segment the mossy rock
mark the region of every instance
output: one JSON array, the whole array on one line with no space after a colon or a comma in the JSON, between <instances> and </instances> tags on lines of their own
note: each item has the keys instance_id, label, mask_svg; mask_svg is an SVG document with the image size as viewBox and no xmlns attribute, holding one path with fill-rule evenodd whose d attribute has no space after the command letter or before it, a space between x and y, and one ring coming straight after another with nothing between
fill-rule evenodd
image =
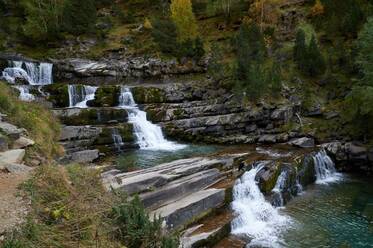
<instances>
[{"instance_id":1,"label":"mossy rock","mask_svg":"<svg viewBox=\"0 0 373 248\"><path fill-rule=\"evenodd\" d=\"M129 123L124 123L126 124L121 124L120 126L114 127L109 127L103 128L103 129L98 138L94 141L94 145L108 145L113 144L113 133L115 128L123 139L121 140L125 143L133 143L135 142L135 138L133 132L133 125Z\"/></svg>"},{"instance_id":2,"label":"mossy rock","mask_svg":"<svg viewBox=\"0 0 373 248\"><path fill-rule=\"evenodd\" d=\"M115 121L121 123L128 121L128 112L124 109L106 108L98 109L94 109L82 109L78 114L66 117L61 117L61 122L67 125L96 125L112 123Z\"/></svg>"},{"instance_id":3,"label":"mossy rock","mask_svg":"<svg viewBox=\"0 0 373 248\"><path fill-rule=\"evenodd\" d=\"M280 164L276 162L272 162L267 165L260 171L256 174L256 179L259 183L259 187L262 192L267 195L267 194L271 193L272 189L275 187L278 177L281 173Z\"/></svg>"},{"instance_id":4,"label":"mossy rock","mask_svg":"<svg viewBox=\"0 0 373 248\"><path fill-rule=\"evenodd\" d=\"M164 120L166 116L166 110L160 109L147 108L145 110L147 114L147 119L155 123L164 121Z\"/></svg>"},{"instance_id":5,"label":"mossy rock","mask_svg":"<svg viewBox=\"0 0 373 248\"><path fill-rule=\"evenodd\" d=\"M316 180L316 175L315 166L312 154L308 155L307 155L297 164L298 172L298 179L302 186L306 186L315 182Z\"/></svg>"},{"instance_id":6,"label":"mossy rock","mask_svg":"<svg viewBox=\"0 0 373 248\"><path fill-rule=\"evenodd\" d=\"M131 89L131 91L134 97L135 102L139 104L158 103L163 103L167 100L165 92L162 89L154 87L135 87Z\"/></svg>"},{"instance_id":7,"label":"mossy rock","mask_svg":"<svg viewBox=\"0 0 373 248\"><path fill-rule=\"evenodd\" d=\"M68 85L59 83L55 84L51 84L46 86L44 86L43 90L49 94L47 100L51 102L52 102L53 106L58 108L69 107L69 100Z\"/></svg>"},{"instance_id":8,"label":"mossy rock","mask_svg":"<svg viewBox=\"0 0 373 248\"><path fill-rule=\"evenodd\" d=\"M98 88L95 94L95 99L87 103L89 106L94 107L114 107L119 105L120 90L120 86L104 86Z\"/></svg>"}]
</instances>

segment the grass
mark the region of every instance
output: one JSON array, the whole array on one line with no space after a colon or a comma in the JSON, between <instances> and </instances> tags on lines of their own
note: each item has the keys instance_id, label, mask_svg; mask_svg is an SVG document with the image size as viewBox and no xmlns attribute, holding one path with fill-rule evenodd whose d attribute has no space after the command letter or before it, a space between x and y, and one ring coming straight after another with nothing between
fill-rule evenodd
<instances>
[{"instance_id":1,"label":"grass","mask_svg":"<svg viewBox=\"0 0 373 248\"><path fill-rule=\"evenodd\" d=\"M170 236L161 229L162 221L158 219L151 221L147 212L137 196L134 200L128 201L126 196L117 192L108 192L101 183L101 171L78 165L70 165L65 167L54 165L44 165L37 168L32 178L25 183L22 188L27 192L31 199L31 209L27 221L21 228L6 239L2 245L0 241L0 248L48 248L52 247L65 248L77 247L84 248L93 247L100 248L175 248L179 246L177 236Z\"/></svg>"},{"instance_id":2,"label":"grass","mask_svg":"<svg viewBox=\"0 0 373 248\"><path fill-rule=\"evenodd\" d=\"M30 149L29 154L41 155L46 158L50 159L62 153L62 149L58 143L60 131L60 126L59 122L48 109L41 105L36 103L28 103L20 101L16 95L16 91L11 88L5 83L0 82L0 112L8 115L7 119L16 126L26 129L31 139L35 140L35 145Z\"/></svg>"}]
</instances>

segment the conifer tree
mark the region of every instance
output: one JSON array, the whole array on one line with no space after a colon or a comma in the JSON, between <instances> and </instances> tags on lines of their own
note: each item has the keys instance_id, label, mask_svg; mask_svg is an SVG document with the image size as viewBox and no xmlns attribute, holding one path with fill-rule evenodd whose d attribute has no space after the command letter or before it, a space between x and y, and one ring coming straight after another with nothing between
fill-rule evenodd
<instances>
[{"instance_id":1,"label":"conifer tree","mask_svg":"<svg viewBox=\"0 0 373 248\"><path fill-rule=\"evenodd\" d=\"M305 69L308 75L313 76L320 75L324 73L326 69L326 64L317 44L316 37L313 35L308 48L306 60L306 67Z\"/></svg>"},{"instance_id":2,"label":"conifer tree","mask_svg":"<svg viewBox=\"0 0 373 248\"><path fill-rule=\"evenodd\" d=\"M364 26L359 34L358 38L358 42L357 45L359 50L358 53L357 61L362 70L364 84L368 85L373 86L373 17L371 17Z\"/></svg>"},{"instance_id":3,"label":"conifer tree","mask_svg":"<svg viewBox=\"0 0 373 248\"><path fill-rule=\"evenodd\" d=\"M74 34L81 34L91 30L96 20L96 11L95 0L83 0L85 1L77 0L66 0L64 9L63 16L64 29L68 32Z\"/></svg>"},{"instance_id":4,"label":"conifer tree","mask_svg":"<svg viewBox=\"0 0 373 248\"><path fill-rule=\"evenodd\" d=\"M294 60L297 64L298 68L302 70L302 69L304 66L304 61L307 56L306 40L304 31L301 29L300 29L297 31L295 44L293 52L293 58Z\"/></svg>"},{"instance_id":5,"label":"conifer tree","mask_svg":"<svg viewBox=\"0 0 373 248\"><path fill-rule=\"evenodd\" d=\"M177 34L179 42L184 42L188 40L195 40L198 35L198 29L196 19L193 12L191 0L172 0L170 7L171 13L171 17L177 28Z\"/></svg>"}]
</instances>

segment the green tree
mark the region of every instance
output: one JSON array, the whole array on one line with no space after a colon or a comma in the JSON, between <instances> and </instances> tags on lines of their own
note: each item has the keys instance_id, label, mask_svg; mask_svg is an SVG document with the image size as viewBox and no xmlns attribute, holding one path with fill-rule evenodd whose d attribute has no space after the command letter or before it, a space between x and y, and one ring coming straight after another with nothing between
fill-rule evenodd
<instances>
[{"instance_id":1,"label":"green tree","mask_svg":"<svg viewBox=\"0 0 373 248\"><path fill-rule=\"evenodd\" d=\"M64 24L64 28L67 32L78 35L91 31L95 23L97 16L95 2L95 0L83 0L85 1L77 0L65 0L65 5L63 13Z\"/></svg>"},{"instance_id":2,"label":"green tree","mask_svg":"<svg viewBox=\"0 0 373 248\"><path fill-rule=\"evenodd\" d=\"M152 21L152 36L154 41L158 46L162 53L174 55L177 54L178 50L177 39L176 40L177 34L177 32L175 24L170 20L168 19L162 20L157 18Z\"/></svg>"},{"instance_id":3,"label":"green tree","mask_svg":"<svg viewBox=\"0 0 373 248\"><path fill-rule=\"evenodd\" d=\"M318 46L316 37L313 35L308 46L307 47L306 41L305 34L303 30L298 30L297 34L294 48L293 53L293 58L296 63L299 70L305 74L309 76L316 76L320 75L324 73L326 69L326 65L325 60Z\"/></svg>"},{"instance_id":4,"label":"green tree","mask_svg":"<svg viewBox=\"0 0 373 248\"><path fill-rule=\"evenodd\" d=\"M307 74L311 76L315 76L320 75L324 73L326 69L326 64L324 59L317 44L316 37L312 36L310 43L308 47L307 56L305 60L305 67L304 69Z\"/></svg>"},{"instance_id":5,"label":"green tree","mask_svg":"<svg viewBox=\"0 0 373 248\"><path fill-rule=\"evenodd\" d=\"M198 35L198 29L196 19L193 12L191 0L172 0L170 6L171 14L171 18L175 24L177 28L177 36L179 42L183 42L189 40L195 40Z\"/></svg>"},{"instance_id":6,"label":"green tree","mask_svg":"<svg viewBox=\"0 0 373 248\"><path fill-rule=\"evenodd\" d=\"M266 86L265 81L265 77L264 62L266 55L266 50L263 36L259 28L254 22L250 24L245 24L241 25L239 32L235 40L235 45L237 62L236 69L236 78L238 87L242 89L246 92L246 95L252 98L256 98L260 97L265 90Z\"/></svg>"},{"instance_id":7,"label":"green tree","mask_svg":"<svg viewBox=\"0 0 373 248\"><path fill-rule=\"evenodd\" d=\"M370 124L373 123L373 56L372 52L373 46L373 18L369 18L367 22L359 33L357 44L358 50L358 55L357 60L358 64L361 68L363 76L361 81L353 87L351 93L346 98L344 115L347 121L349 122L353 135L359 136L365 140L369 140L372 141L373 137L373 131Z\"/></svg>"},{"instance_id":8,"label":"green tree","mask_svg":"<svg viewBox=\"0 0 373 248\"><path fill-rule=\"evenodd\" d=\"M299 69L302 69L304 66L304 61L307 56L307 52L306 41L305 32L301 29L300 29L297 31L295 44L293 52L293 58L294 60L297 64Z\"/></svg>"},{"instance_id":9,"label":"green tree","mask_svg":"<svg viewBox=\"0 0 373 248\"><path fill-rule=\"evenodd\" d=\"M64 1L65 0L22 0L21 4L25 11L26 17L26 21L23 27L23 31L25 36L32 39L34 41L39 41L50 40L55 39L58 35L61 29L61 19Z\"/></svg>"},{"instance_id":10,"label":"green tree","mask_svg":"<svg viewBox=\"0 0 373 248\"><path fill-rule=\"evenodd\" d=\"M363 81L365 85L368 85L373 86L373 17L371 17L363 27L360 33L359 32L357 47L358 47L358 51L357 62L361 69L363 74Z\"/></svg>"}]
</instances>

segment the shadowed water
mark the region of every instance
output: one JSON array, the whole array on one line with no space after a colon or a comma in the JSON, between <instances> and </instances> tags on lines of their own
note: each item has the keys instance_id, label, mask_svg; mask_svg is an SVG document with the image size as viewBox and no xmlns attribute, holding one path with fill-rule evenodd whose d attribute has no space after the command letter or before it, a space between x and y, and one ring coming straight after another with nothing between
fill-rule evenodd
<instances>
[{"instance_id":1,"label":"shadowed water","mask_svg":"<svg viewBox=\"0 0 373 248\"><path fill-rule=\"evenodd\" d=\"M350 177L338 182L325 185L314 185L308 188L302 196L295 198L286 206L285 213L291 217L294 222L294 227L284 234L284 239L286 243L285 247L295 247L299 248L318 247L368 248L373 247L373 186L372 179L361 179L354 177Z\"/></svg>"}]
</instances>

